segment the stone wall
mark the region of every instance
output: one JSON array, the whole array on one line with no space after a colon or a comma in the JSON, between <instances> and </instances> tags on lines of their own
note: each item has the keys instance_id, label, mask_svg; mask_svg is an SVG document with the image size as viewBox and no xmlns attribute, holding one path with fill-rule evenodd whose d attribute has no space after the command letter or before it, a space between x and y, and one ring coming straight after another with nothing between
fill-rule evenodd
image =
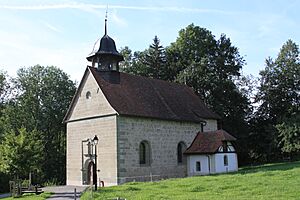
<instances>
[{"instance_id":1,"label":"stone wall","mask_svg":"<svg viewBox=\"0 0 300 200\"><path fill-rule=\"evenodd\" d=\"M96 134L99 139L99 144L97 145L98 159L97 167L100 171L97 176L108 185L114 185L118 182L116 181L117 171L117 158L116 151L117 153L116 138L116 111L112 108L102 92L93 76L92 76L88 70L82 81L81 88L78 89L78 94L73 102L74 104L69 117L67 125L67 185L82 185L84 178L83 176L87 176L87 172L82 170L82 150L81 146L82 140L86 140L88 138L93 138ZM88 157L84 157L84 170L87 168L86 164L88 164L86 161ZM86 99L86 93L88 92L92 93L90 97ZM85 153L87 149L86 142L84 148ZM103 117L106 115L112 115L110 116Z\"/></svg>"},{"instance_id":2,"label":"stone wall","mask_svg":"<svg viewBox=\"0 0 300 200\"><path fill-rule=\"evenodd\" d=\"M118 171L119 183L131 181L147 181L151 179L160 179L174 177L183 177L187 175L186 162L183 164L177 164L177 146L180 141L184 142L188 148L196 135L201 129L200 123L182 122L178 122L145 118L123 117L118 116L117 120L118 126L117 125L118 132ZM149 141L151 148L151 166L143 166L139 164L139 143L144 140ZM207 124L204 128L204 131L210 131L218 129L216 120L207 120Z\"/></svg>"},{"instance_id":3,"label":"stone wall","mask_svg":"<svg viewBox=\"0 0 300 200\"><path fill-rule=\"evenodd\" d=\"M82 185L83 181L83 176L87 176L82 171L82 140L89 138L93 138L96 134L99 138L98 151L98 177L105 182L105 185L113 185L134 180L139 181L158 179L173 177L182 177L187 175L186 162L182 164L177 164L177 146L179 142L184 142L188 148L195 136L201 129L200 123L178 122L145 118L125 117L121 117L117 115L116 111L112 108L102 92L93 76L87 70L82 83L82 87L78 89L78 94L76 98L67 123L67 185ZM147 140L151 146L151 153L152 157L150 166L141 166L139 163L139 145L142 140ZM217 129L217 124L216 120L207 120L207 124L204 128L204 131L213 131ZM87 91L91 93L90 97L86 98ZM86 169L86 157L84 157L84 166Z\"/></svg>"},{"instance_id":4,"label":"stone wall","mask_svg":"<svg viewBox=\"0 0 300 200\"><path fill-rule=\"evenodd\" d=\"M214 131L218 129L217 125L217 121L212 119L205 119L206 123L207 122L206 126L204 126L204 132L209 131Z\"/></svg>"},{"instance_id":5,"label":"stone wall","mask_svg":"<svg viewBox=\"0 0 300 200\"><path fill-rule=\"evenodd\" d=\"M116 114L116 112L111 106L105 97L98 85L92 74L88 71L82 82L83 87L78 89L78 94L74 100L74 107L71 111L71 115L68 120L72 120L81 119L89 117L101 116L106 115L112 114ZM86 96L87 92L90 92L91 95L89 99Z\"/></svg>"},{"instance_id":6,"label":"stone wall","mask_svg":"<svg viewBox=\"0 0 300 200\"><path fill-rule=\"evenodd\" d=\"M82 185L83 181L82 172L81 170L82 166L82 156L81 141L88 138L92 138L96 135L98 136L99 140L97 147L98 160L97 165L97 169L101 171L97 173L99 178L104 181L106 185L117 185L117 166L116 125L116 116L107 117L87 120L85 120L67 123L67 185ZM84 147L86 153L86 144Z\"/></svg>"}]
</instances>

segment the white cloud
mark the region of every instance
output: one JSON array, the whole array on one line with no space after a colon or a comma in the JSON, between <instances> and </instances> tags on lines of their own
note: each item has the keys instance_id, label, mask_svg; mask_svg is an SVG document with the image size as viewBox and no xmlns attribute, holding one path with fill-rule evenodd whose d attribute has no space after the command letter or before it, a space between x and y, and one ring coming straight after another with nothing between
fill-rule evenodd
<instances>
[{"instance_id":1,"label":"white cloud","mask_svg":"<svg viewBox=\"0 0 300 200\"><path fill-rule=\"evenodd\" d=\"M45 21L41 21L46 27L53 31L57 33L62 33L62 30L59 28Z\"/></svg>"},{"instance_id":2,"label":"white cloud","mask_svg":"<svg viewBox=\"0 0 300 200\"><path fill-rule=\"evenodd\" d=\"M21 10L41 10L62 9L79 9L91 12L94 12L93 9L106 9L108 5L102 4L96 4L78 3L74 2L72 3L51 4L37 5L0 5L0 9ZM110 10L111 9L117 9L136 10L153 11L157 11L182 12L186 12L207 13L221 14L225 15L240 14L239 12L234 12L222 10L214 9L207 9L193 8L168 6L168 7L143 6L136 6L114 5L109 5Z\"/></svg>"}]
</instances>

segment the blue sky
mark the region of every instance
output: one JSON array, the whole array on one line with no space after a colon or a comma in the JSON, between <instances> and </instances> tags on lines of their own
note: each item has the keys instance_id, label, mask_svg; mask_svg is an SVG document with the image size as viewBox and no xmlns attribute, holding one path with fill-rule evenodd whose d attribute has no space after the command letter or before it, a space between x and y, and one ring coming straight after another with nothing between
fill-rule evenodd
<instances>
[{"instance_id":1,"label":"blue sky","mask_svg":"<svg viewBox=\"0 0 300 200\"><path fill-rule=\"evenodd\" d=\"M219 39L221 32L227 35L235 46L239 48L239 52L245 59L247 63L243 69L244 74L251 74L258 77L259 70L263 69L265 60L268 56L275 57L283 44L290 38L299 45L300 41L300 16L299 12L300 1L294 0L208 0L187 0L169 1L165 0L151 1L116 1L52 0L0 0L0 69L6 71L13 76L20 67L27 67L37 64L58 66L70 75L73 80L80 80L87 64L85 57L91 52L94 43L98 38L103 36L105 12L108 4L108 33L116 42L118 48L127 46L134 51L141 51L148 47L155 35L159 37L162 44L166 46L175 41L178 35L178 31L191 23L209 29Z\"/></svg>"}]
</instances>

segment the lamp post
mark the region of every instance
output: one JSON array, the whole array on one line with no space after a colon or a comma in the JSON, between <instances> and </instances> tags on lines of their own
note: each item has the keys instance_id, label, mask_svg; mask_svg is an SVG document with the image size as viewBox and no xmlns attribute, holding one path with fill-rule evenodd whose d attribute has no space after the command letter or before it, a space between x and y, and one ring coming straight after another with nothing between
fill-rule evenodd
<instances>
[{"instance_id":1,"label":"lamp post","mask_svg":"<svg viewBox=\"0 0 300 200\"><path fill-rule=\"evenodd\" d=\"M98 180L97 175L97 145L99 140L97 136L98 135L95 135L92 141L95 146L95 173L94 171L95 175L95 192L97 189L97 178Z\"/></svg>"}]
</instances>

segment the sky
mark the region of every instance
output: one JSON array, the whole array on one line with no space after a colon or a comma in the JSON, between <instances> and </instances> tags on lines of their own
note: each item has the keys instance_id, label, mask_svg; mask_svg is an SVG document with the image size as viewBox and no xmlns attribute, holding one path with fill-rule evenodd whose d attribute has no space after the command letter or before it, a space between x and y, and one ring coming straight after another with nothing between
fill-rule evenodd
<instances>
[{"instance_id":1,"label":"sky","mask_svg":"<svg viewBox=\"0 0 300 200\"><path fill-rule=\"evenodd\" d=\"M257 77L259 73L264 67L265 60L268 56L275 58L283 44L290 39L300 45L300 0L294 0L175 0L171 1L165 0L139 0L125 1L115 0L105 1L97 0L91 1L73 0L0 0L0 70L5 71L11 76L16 76L17 70L22 67L29 67L38 64L46 66L53 65L58 67L70 75L72 80L80 81L87 64L86 57L92 50L95 41L103 36L105 13L108 6L108 35L114 39L118 49L127 46L133 51L141 51L149 47L155 35L159 37L162 45L167 46L176 41L179 31L192 23L196 25L210 30L217 40L223 34L230 38L233 45L237 47L247 63L243 68L243 75L251 74Z\"/></svg>"}]
</instances>

